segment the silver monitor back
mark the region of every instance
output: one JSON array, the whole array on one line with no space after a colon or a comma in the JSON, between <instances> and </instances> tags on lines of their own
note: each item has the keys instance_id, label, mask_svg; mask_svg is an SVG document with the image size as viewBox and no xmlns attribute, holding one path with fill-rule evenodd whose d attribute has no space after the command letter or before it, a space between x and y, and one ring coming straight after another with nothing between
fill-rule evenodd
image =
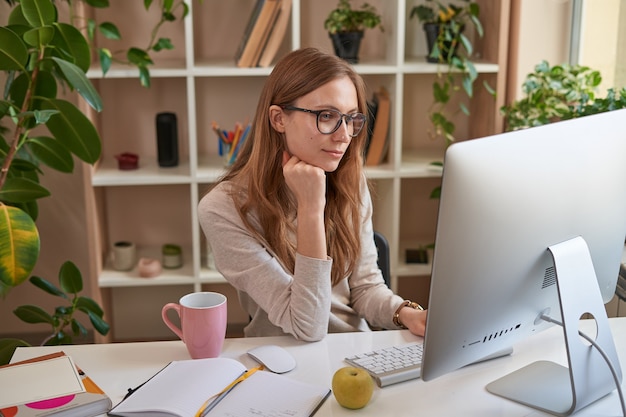
<instances>
[{"instance_id":1,"label":"silver monitor back","mask_svg":"<svg viewBox=\"0 0 626 417\"><path fill-rule=\"evenodd\" d=\"M548 309L553 316L559 317L559 302L552 259L546 248L581 235L587 241L604 303L610 301L614 294L626 233L626 109L601 114L454 144L446 151L434 256L422 371L422 379L429 380L474 362L550 326L538 317Z\"/></svg>"}]
</instances>

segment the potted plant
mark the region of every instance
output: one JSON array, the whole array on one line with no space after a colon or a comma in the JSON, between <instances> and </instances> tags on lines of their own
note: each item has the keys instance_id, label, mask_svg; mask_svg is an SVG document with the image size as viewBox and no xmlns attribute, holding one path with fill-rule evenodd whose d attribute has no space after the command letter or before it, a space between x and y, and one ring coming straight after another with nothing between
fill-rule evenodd
<instances>
[{"instance_id":1,"label":"potted plant","mask_svg":"<svg viewBox=\"0 0 626 417\"><path fill-rule=\"evenodd\" d=\"M427 60L440 65L437 79L433 84L433 95L434 101L430 112L430 119L434 129L434 136L444 136L447 145L454 141L454 135L455 125L445 113L446 107L453 95L462 89L470 99L473 95L473 84L477 77L477 72L471 58L473 51L473 45L464 32L469 25L473 26L478 36L483 37L483 28L479 18L480 9L478 4L470 0L465 0L456 4L451 3L446 5L437 0L426 0L425 4L416 5L411 9L410 18L417 18L422 24L427 36L428 50ZM467 107L461 102L460 109L464 114L469 114Z\"/></svg>"},{"instance_id":2,"label":"potted plant","mask_svg":"<svg viewBox=\"0 0 626 417\"><path fill-rule=\"evenodd\" d=\"M336 55L341 57L351 63L358 63L359 59L359 52L361 39L363 38L365 29L372 29L378 27L383 30L380 16L375 7L367 3L363 4L360 9L352 9L351 5L349 0L339 0L338 7L330 12L324 23L324 27L328 32L333 44Z\"/></svg>"},{"instance_id":3,"label":"potted plant","mask_svg":"<svg viewBox=\"0 0 626 417\"><path fill-rule=\"evenodd\" d=\"M505 120L507 131L517 130L549 123L626 107L626 87L619 90L609 89L605 98L596 97L597 89L602 79L600 72L587 66L566 64L550 66L548 62L544 60L535 66L534 71L528 74L522 85L522 91L524 95L521 99L504 106L500 110Z\"/></svg>"},{"instance_id":4,"label":"potted plant","mask_svg":"<svg viewBox=\"0 0 626 417\"><path fill-rule=\"evenodd\" d=\"M6 297L11 289L27 280L37 262L40 249L39 234L35 223L38 212L37 200L51 194L40 182L41 166L66 173L72 173L75 157L90 165L100 158L101 140L95 127L77 106L62 96L61 91L75 91L95 111L102 111L102 100L86 74L91 64L91 47L96 31L111 39L119 39L119 32L113 23L78 20L86 27L78 27L71 23L60 21L57 6L52 0L5 0L12 9L6 25L0 27L0 69L3 73L3 95L0 102L0 296ZM85 329L72 315L77 310L87 314L95 330L104 335L110 326L103 320L103 311L93 300L78 295L82 290L82 278L74 263L64 262L59 275L61 290L42 278L31 277L29 282L49 293L71 300L71 306L58 307L52 316L35 306L23 306L13 311L19 318L29 323L49 323L54 327L53 335L44 342L51 344L71 343L73 335L85 334ZM148 65L152 64L148 52L171 47L169 40L156 38L157 30L164 22L175 20L174 11L181 8L183 17L187 14L187 7L183 0L160 2L161 19L150 33L151 42L147 49L129 48L126 54L126 62L139 68L142 85L149 86ZM15 346L26 344L22 341L0 339L0 352L3 360L12 353ZM115 57L111 52L99 48L98 53L104 74ZM109 7L107 0L84 0L85 4L95 7ZM65 324L71 326L72 334L66 331ZM144 1L147 10L153 1ZM70 7L77 1L67 0Z\"/></svg>"}]
</instances>

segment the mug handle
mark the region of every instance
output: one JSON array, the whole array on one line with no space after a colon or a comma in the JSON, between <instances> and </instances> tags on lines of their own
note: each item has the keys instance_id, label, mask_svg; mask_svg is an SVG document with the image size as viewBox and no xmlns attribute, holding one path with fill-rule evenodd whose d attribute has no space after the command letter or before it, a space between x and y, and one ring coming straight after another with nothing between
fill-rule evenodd
<instances>
[{"instance_id":1,"label":"mug handle","mask_svg":"<svg viewBox=\"0 0 626 417\"><path fill-rule=\"evenodd\" d=\"M167 311L171 309L175 310L180 318L180 305L176 303L169 303L164 305L162 309L162 318L164 322L167 326L171 330L183 341L183 335L181 329L171 322L167 315Z\"/></svg>"}]
</instances>

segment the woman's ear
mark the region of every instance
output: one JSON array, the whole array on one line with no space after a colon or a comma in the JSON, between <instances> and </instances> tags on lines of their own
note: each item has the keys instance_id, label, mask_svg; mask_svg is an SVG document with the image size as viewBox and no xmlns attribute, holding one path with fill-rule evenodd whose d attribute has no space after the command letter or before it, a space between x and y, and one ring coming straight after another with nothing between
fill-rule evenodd
<instances>
[{"instance_id":1,"label":"woman's ear","mask_svg":"<svg viewBox=\"0 0 626 417\"><path fill-rule=\"evenodd\" d=\"M277 132L281 133L285 133L285 128L284 117L285 115L281 107L277 105L271 105L269 109L269 116L270 122L272 126Z\"/></svg>"}]
</instances>

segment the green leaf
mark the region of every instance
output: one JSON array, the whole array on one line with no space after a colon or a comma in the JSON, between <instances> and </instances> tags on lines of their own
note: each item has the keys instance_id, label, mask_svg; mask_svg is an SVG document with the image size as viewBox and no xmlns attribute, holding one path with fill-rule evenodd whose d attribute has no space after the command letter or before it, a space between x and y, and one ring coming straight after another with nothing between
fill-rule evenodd
<instances>
[{"instance_id":1,"label":"green leaf","mask_svg":"<svg viewBox=\"0 0 626 417\"><path fill-rule=\"evenodd\" d=\"M15 70L25 71L25 67L28 60L28 54L27 47L19 36L12 31L4 27L0 27L0 70L4 71Z\"/></svg>"},{"instance_id":2,"label":"green leaf","mask_svg":"<svg viewBox=\"0 0 626 417\"><path fill-rule=\"evenodd\" d=\"M27 144L28 147L35 156L44 164L60 172L71 173L74 167L74 161L70 152L61 144L53 138L44 136L29 138Z\"/></svg>"},{"instance_id":3,"label":"green leaf","mask_svg":"<svg viewBox=\"0 0 626 417\"><path fill-rule=\"evenodd\" d=\"M127 52L127 58L129 62L140 67L148 65L153 64L153 62L150 57L148 53L144 50L136 47L131 47Z\"/></svg>"},{"instance_id":4,"label":"green leaf","mask_svg":"<svg viewBox=\"0 0 626 417\"><path fill-rule=\"evenodd\" d=\"M97 25L96 21L93 19L89 18L88 20L87 18L87 35L89 40L93 41L95 38L95 33Z\"/></svg>"},{"instance_id":5,"label":"green leaf","mask_svg":"<svg viewBox=\"0 0 626 417\"><path fill-rule=\"evenodd\" d=\"M174 49L174 47L169 38L160 38L157 42L153 47L154 51L169 50Z\"/></svg>"},{"instance_id":6,"label":"green leaf","mask_svg":"<svg viewBox=\"0 0 626 417\"><path fill-rule=\"evenodd\" d=\"M44 124L48 121L51 116L58 113L57 111L53 110L34 110L32 113L35 120L37 124Z\"/></svg>"},{"instance_id":7,"label":"green leaf","mask_svg":"<svg viewBox=\"0 0 626 417\"><path fill-rule=\"evenodd\" d=\"M61 53L55 53L56 56L77 66L84 74L88 70L91 64L91 52L90 47L87 41L80 31L74 26L64 23L59 23L55 25L56 29L55 37L53 43ZM68 80L72 86L73 85L69 79ZM67 79L67 75L64 73Z\"/></svg>"},{"instance_id":8,"label":"green leaf","mask_svg":"<svg viewBox=\"0 0 626 417\"><path fill-rule=\"evenodd\" d=\"M38 183L25 178L8 178L5 183L2 189L0 189L0 201L5 201L13 203L21 203L41 198L50 196L50 192Z\"/></svg>"},{"instance_id":9,"label":"green leaf","mask_svg":"<svg viewBox=\"0 0 626 417\"><path fill-rule=\"evenodd\" d=\"M163 21L172 22L176 20L176 16L172 13L166 12L162 14Z\"/></svg>"},{"instance_id":10,"label":"green leaf","mask_svg":"<svg viewBox=\"0 0 626 417\"><path fill-rule=\"evenodd\" d=\"M97 91L89 79L87 78L85 73L80 67L62 59L56 57L52 57L58 68L71 87L75 89L85 100L92 108L99 112L102 110L102 101Z\"/></svg>"},{"instance_id":11,"label":"green leaf","mask_svg":"<svg viewBox=\"0 0 626 417\"><path fill-rule=\"evenodd\" d=\"M436 82L434 83L433 84L433 96L435 100L435 102L440 103L446 103L449 101L450 97L445 86L440 85L440 84Z\"/></svg>"},{"instance_id":12,"label":"green leaf","mask_svg":"<svg viewBox=\"0 0 626 417\"><path fill-rule=\"evenodd\" d=\"M38 288L42 290L51 295L56 296L67 299L68 298L66 294L53 284L45 279L41 278L37 276L34 276L30 278L29 282Z\"/></svg>"},{"instance_id":13,"label":"green leaf","mask_svg":"<svg viewBox=\"0 0 626 417\"><path fill-rule=\"evenodd\" d=\"M463 87L468 97L472 97L473 93L473 81L468 77L463 77L462 82Z\"/></svg>"},{"instance_id":14,"label":"green leaf","mask_svg":"<svg viewBox=\"0 0 626 417\"><path fill-rule=\"evenodd\" d=\"M100 156L101 152L101 140L97 131L89 119L78 109L72 103L62 100L55 99L53 100L48 100L43 104L46 108L58 110L59 114L54 115L46 124L52 135L70 151L83 161L92 164L96 162Z\"/></svg>"},{"instance_id":15,"label":"green leaf","mask_svg":"<svg viewBox=\"0 0 626 417\"><path fill-rule=\"evenodd\" d=\"M30 345L26 342L22 340L13 338L5 338L0 340L0 365L5 365L9 363L17 347L29 347Z\"/></svg>"},{"instance_id":16,"label":"green leaf","mask_svg":"<svg viewBox=\"0 0 626 417\"><path fill-rule=\"evenodd\" d=\"M54 98L57 94L57 84L53 75L49 72L44 70L40 70L36 80L35 88L31 93L33 96L33 101L30 107L32 109L39 109L41 105L39 98L43 97ZM21 107L30 86L30 81L29 77L26 73L22 73L16 78L11 86L10 95L14 102L14 105Z\"/></svg>"},{"instance_id":17,"label":"green leaf","mask_svg":"<svg viewBox=\"0 0 626 417\"><path fill-rule=\"evenodd\" d=\"M459 106L461 110L464 114L469 116L470 114L470 112L466 105L463 103L459 103Z\"/></svg>"},{"instance_id":18,"label":"green leaf","mask_svg":"<svg viewBox=\"0 0 626 417\"><path fill-rule=\"evenodd\" d=\"M473 48L472 44L466 36L462 34L459 34L459 38L463 46L467 52L467 55L470 56L473 54Z\"/></svg>"},{"instance_id":19,"label":"green leaf","mask_svg":"<svg viewBox=\"0 0 626 417\"><path fill-rule=\"evenodd\" d=\"M40 249L40 242L38 232L35 224L32 218L21 209L0 203L0 280L9 287L13 287L20 284L26 280L32 271L37 261Z\"/></svg>"},{"instance_id":20,"label":"green leaf","mask_svg":"<svg viewBox=\"0 0 626 417\"><path fill-rule=\"evenodd\" d=\"M32 200L34 201L30 201L23 203L15 203L14 206L20 209L28 214L33 220L33 221L37 221L39 211L38 210L38 206L36 200Z\"/></svg>"},{"instance_id":21,"label":"green leaf","mask_svg":"<svg viewBox=\"0 0 626 417\"><path fill-rule=\"evenodd\" d=\"M71 326L74 337L75 336L83 335L87 335L87 329L77 320L73 318L71 321Z\"/></svg>"},{"instance_id":22,"label":"green leaf","mask_svg":"<svg viewBox=\"0 0 626 417\"><path fill-rule=\"evenodd\" d=\"M481 22L478 17L478 14L472 14L471 16L470 14L470 19L473 23L477 32L478 36L482 38L484 35L484 30Z\"/></svg>"},{"instance_id":23,"label":"green leaf","mask_svg":"<svg viewBox=\"0 0 626 417\"><path fill-rule=\"evenodd\" d=\"M23 35L23 38L26 43L34 47L38 48L42 48L47 45L51 42L54 36L55 32L53 26L42 26L44 27L35 28L28 31Z\"/></svg>"},{"instance_id":24,"label":"green leaf","mask_svg":"<svg viewBox=\"0 0 626 417\"><path fill-rule=\"evenodd\" d=\"M27 323L33 324L38 323L46 323L54 325L54 321L53 317L38 306L28 305L24 305L16 308L13 312L19 319Z\"/></svg>"},{"instance_id":25,"label":"green leaf","mask_svg":"<svg viewBox=\"0 0 626 417\"><path fill-rule=\"evenodd\" d=\"M49 0L21 0L22 12L25 18L32 27L41 27L50 25L56 21L57 17L57 12L53 3Z\"/></svg>"},{"instance_id":26,"label":"green leaf","mask_svg":"<svg viewBox=\"0 0 626 417\"><path fill-rule=\"evenodd\" d=\"M16 25L25 26L29 28L31 27L31 26L25 18L22 12L22 8L20 4L17 4L17 5L11 12L9 16L8 22L10 26Z\"/></svg>"},{"instance_id":27,"label":"green leaf","mask_svg":"<svg viewBox=\"0 0 626 417\"><path fill-rule=\"evenodd\" d=\"M105 48L98 48L98 53L101 67L102 71L105 76L106 74L110 68L112 61L112 54L109 49Z\"/></svg>"},{"instance_id":28,"label":"green leaf","mask_svg":"<svg viewBox=\"0 0 626 417\"><path fill-rule=\"evenodd\" d=\"M59 281L62 289L67 293L76 294L82 291L83 287L83 282L81 274L79 270L74 263L70 261L66 261L61 267L59 274Z\"/></svg>"},{"instance_id":29,"label":"green leaf","mask_svg":"<svg viewBox=\"0 0 626 417\"><path fill-rule=\"evenodd\" d=\"M150 72L149 71L147 67L143 66L139 66L139 74L140 82L143 87L149 88L151 84Z\"/></svg>"},{"instance_id":30,"label":"green leaf","mask_svg":"<svg viewBox=\"0 0 626 417\"><path fill-rule=\"evenodd\" d=\"M90 311L90 312L87 313L94 328L98 333L102 335L106 335L109 332L110 328L109 324L100 317Z\"/></svg>"},{"instance_id":31,"label":"green leaf","mask_svg":"<svg viewBox=\"0 0 626 417\"><path fill-rule=\"evenodd\" d=\"M109 6L109 0L85 0L87 4L93 7L98 8L108 8Z\"/></svg>"},{"instance_id":32,"label":"green leaf","mask_svg":"<svg viewBox=\"0 0 626 417\"><path fill-rule=\"evenodd\" d=\"M189 5L185 2L182 3L183 9L182 19L184 19L188 16L190 9L189 10ZM203 0L200 0L200 2L201 4Z\"/></svg>"},{"instance_id":33,"label":"green leaf","mask_svg":"<svg viewBox=\"0 0 626 417\"><path fill-rule=\"evenodd\" d=\"M104 312L100 306L92 299L84 296L79 296L76 301L76 307L82 312L86 313L90 312L100 317L104 316Z\"/></svg>"},{"instance_id":34,"label":"green leaf","mask_svg":"<svg viewBox=\"0 0 626 417\"><path fill-rule=\"evenodd\" d=\"M37 172L39 172L38 166L36 164L36 160L26 151L22 148L20 148L12 162L10 169L10 178L18 177L27 178L32 180L38 182Z\"/></svg>"},{"instance_id":35,"label":"green leaf","mask_svg":"<svg viewBox=\"0 0 626 417\"><path fill-rule=\"evenodd\" d=\"M121 35L116 25L110 22L104 22L99 25L99 29L105 38L115 40L119 40L121 39Z\"/></svg>"},{"instance_id":36,"label":"green leaf","mask_svg":"<svg viewBox=\"0 0 626 417\"><path fill-rule=\"evenodd\" d=\"M497 95L496 90L492 88L486 80L484 82L483 80L483 85L486 90L487 90L489 94L495 97Z\"/></svg>"}]
</instances>

